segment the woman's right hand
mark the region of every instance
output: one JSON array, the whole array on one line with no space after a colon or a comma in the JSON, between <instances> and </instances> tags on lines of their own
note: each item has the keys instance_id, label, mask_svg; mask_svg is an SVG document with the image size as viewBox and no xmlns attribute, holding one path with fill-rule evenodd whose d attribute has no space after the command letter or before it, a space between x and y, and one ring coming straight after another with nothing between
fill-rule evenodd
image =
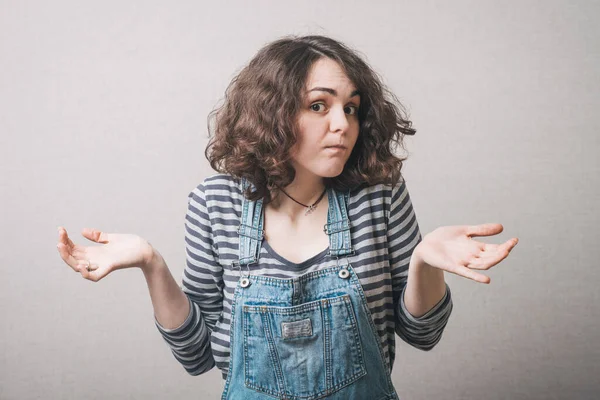
<instances>
[{"instance_id":1,"label":"woman's right hand","mask_svg":"<svg viewBox=\"0 0 600 400\"><path fill-rule=\"evenodd\" d=\"M61 257L75 272L79 272L84 278L96 282L103 278L111 272L120 269L136 267L142 268L149 264L154 250L148 242L139 236L131 234L106 233L94 229L84 228L81 234L87 239L103 245L99 246L84 246L73 243L63 227L58 227L59 238L57 247Z\"/></svg>"}]
</instances>

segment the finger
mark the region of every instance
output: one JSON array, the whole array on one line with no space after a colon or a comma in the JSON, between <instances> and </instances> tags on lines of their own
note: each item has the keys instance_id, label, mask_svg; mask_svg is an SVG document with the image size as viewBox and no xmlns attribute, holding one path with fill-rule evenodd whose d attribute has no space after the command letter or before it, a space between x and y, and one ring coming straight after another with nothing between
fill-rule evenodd
<instances>
[{"instance_id":1,"label":"finger","mask_svg":"<svg viewBox=\"0 0 600 400\"><path fill-rule=\"evenodd\" d=\"M84 228L82 231L82 235L86 238L90 240L98 243L102 243L104 244L109 243L109 234L101 231L89 228Z\"/></svg>"},{"instance_id":2,"label":"finger","mask_svg":"<svg viewBox=\"0 0 600 400\"><path fill-rule=\"evenodd\" d=\"M69 238L67 233L65 229L60 226L58 230L59 234L59 244L62 243L67 251L71 256L77 260L86 258L86 250L84 247L74 244Z\"/></svg>"},{"instance_id":3,"label":"finger","mask_svg":"<svg viewBox=\"0 0 600 400\"><path fill-rule=\"evenodd\" d=\"M456 274L481 283L489 284L491 280L488 276L478 273L465 266L459 265L451 272Z\"/></svg>"},{"instance_id":4,"label":"finger","mask_svg":"<svg viewBox=\"0 0 600 400\"><path fill-rule=\"evenodd\" d=\"M57 248L60 255L63 260L68 265L77 273L77 259L73 256L72 251L72 247L69 240L67 240L67 235L66 230L62 227L58 227L59 243L58 241Z\"/></svg>"},{"instance_id":5,"label":"finger","mask_svg":"<svg viewBox=\"0 0 600 400\"><path fill-rule=\"evenodd\" d=\"M90 271L87 271L87 264L80 264L78 267L78 271L81 275L83 278L88 279L89 277Z\"/></svg>"},{"instance_id":6,"label":"finger","mask_svg":"<svg viewBox=\"0 0 600 400\"><path fill-rule=\"evenodd\" d=\"M65 229L61 227L58 227L58 241L66 246L70 245L69 244L68 241L68 237L67 233Z\"/></svg>"},{"instance_id":7,"label":"finger","mask_svg":"<svg viewBox=\"0 0 600 400\"><path fill-rule=\"evenodd\" d=\"M68 265L76 272L78 272L77 267L77 261L70 253L64 243L59 243L57 246L58 251L60 255L64 262Z\"/></svg>"},{"instance_id":8,"label":"finger","mask_svg":"<svg viewBox=\"0 0 600 400\"><path fill-rule=\"evenodd\" d=\"M75 244L71 241L65 228L61 227L58 228L59 236L59 241L66 245L64 246L71 247L75 247Z\"/></svg>"},{"instance_id":9,"label":"finger","mask_svg":"<svg viewBox=\"0 0 600 400\"><path fill-rule=\"evenodd\" d=\"M89 271L87 267L87 264L80 266L80 272L83 278L91 281L96 282L103 278L107 274L108 273L101 268L100 269L97 265L91 264L90 265Z\"/></svg>"},{"instance_id":10,"label":"finger","mask_svg":"<svg viewBox=\"0 0 600 400\"><path fill-rule=\"evenodd\" d=\"M77 265L80 260L87 258L85 249L75 245L69 240L65 229L61 227L58 228L59 239L59 243L57 244L57 248L61 257L65 263L71 267L77 273Z\"/></svg>"},{"instance_id":11,"label":"finger","mask_svg":"<svg viewBox=\"0 0 600 400\"><path fill-rule=\"evenodd\" d=\"M519 240L515 238L510 240L499 246L493 245L493 250L490 250L483 253L477 258L472 259L467 266L470 268L486 270L496 265L506 258Z\"/></svg>"},{"instance_id":12,"label":"finger","mask_svg":"<svg viewBox=\"0 0 600 400\"><path fill-rule=\"evenodd\" d=\"M518 242L518 238L513 238L499 245L493 244L485 244L485 248L482 254L483 256L497 254L509 252L516 246Z\"/></svg>"},{"instance_id":13,"label":"finger","mask_svg":"<svg viewBox=\"0 0 600 400\"><path fill-rule=\"evenodd\" d=\"M78 259L77 262L77 267L80 268L80 267L89 270L87 271L92 271L98 269L99 267L98 265L92 262L88 259Z\"/></svg>"},{"instance_id":14,"label":"finger","mask_svg":"<svg viewBox=\"0 0 600 400\"><path fill-rule=\"evenodd\" d=\"M485 250L488 251L496 251L499 249L506 249L510 251L513 248L517 245L519 241L518 238L512 238L503 243L498 245L494 244L485 244Z\"/></svg>"},{"instance_id":15,"label":"finger","mask_svg":"<svg viewBox=\"0 0 600 400\"><path fill-rule=\"evenodd\" d=\"M519 241L518 238L513 238L509 240L504 244L509 252L517 245Z\"/></svg>"},{"instance_id":16,"label":"finger","mask_svg":"<svg viewBox=\"0 0 600 400\"><path fill-rule=\"evenodd\" d=\"M107 271L103 269L98 268L98 269L91 271L86 271L87 275L88 275L86 279L91 280L89 281L97 282L99 281L107 275Z\"/></svg>"},{"instance_id":17,"label":"finger","mask_svg":"<svg viewBox=\"0 0 600 400\"><path fill-rule=\"evenodd\" d=\"M471 226L467 226L465 234L469 237L488 236L495 235L503 231L503 225L496 223L487 223L485 224L475 225Z\"/></svg>"},{"instance_id":18,"label":"finger","mask_svg":"<svg viewBox=\"0 0 600 400\"><path fill-rule=\"evenodd\" d=\"M518 238L513 238L500 245L492 244L481 242L474 240L469 240L471 245L469 248L471 252L471 256L476 255L471 258L485 258L491 255L495 258L499 254L509 253L516 245L518 242Z\"/></svg>"},{"instance_id":19,"label":"finger","mask_svg":"<svg viewBox=\"0 0 600 400\"><path fill-rule=\"evenodd\" d=\"M501 262L509 253L499 253L501 254L489 255L484 256L477 258L475 258L466 265L466 267L479 270L487 270Z\"/></svg>"}]
</instances>

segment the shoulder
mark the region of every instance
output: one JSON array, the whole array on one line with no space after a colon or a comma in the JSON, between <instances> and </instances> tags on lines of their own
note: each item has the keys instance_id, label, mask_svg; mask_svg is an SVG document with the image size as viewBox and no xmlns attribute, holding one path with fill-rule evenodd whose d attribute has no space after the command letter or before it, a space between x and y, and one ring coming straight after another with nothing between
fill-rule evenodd
<instances>
[{"instance_id":1,"label":"shoulder","mask_svg":"<svg viewBox=\"0 0 600 400\"><path fill-rule=\"evenodd\" d=\"M228 219L239 217L242 201L241 182L237 182L232 176L225 174L215 174L207 177L194 188L188 195L188 216L196 221L204 221L204 223L222 222Z\"/></svg>"},{"instance_id":2,"label":"shoulder","mask_svg":"<svg viewBox=\"0 0 600 400\"><path fill-rule=\"evenodd\" d=\"M405 186L404 177L401 175L398 180L393 184L386 184L382 183L371 185L363 184L350 191L350 202L355 202L359 203L377 200L379 200L385 203L390 203L393 197L396 197L398 193L405 190Z\"/></svg>"},{"instance_id":3,"label":"shoulder","mask_svg":"<svg viewBox=\"0 0 600 400\"><path fill-rule=\"evenodd\" d=\"M382 183L371 185L364 184L350 191L349 205L350 213L357 213L357 215L361 215L366 212L376 215L381 215L388 219L392 211L403 206L409 199L405 181L402 174L394 184L386 184Z\"/></svg>"},{"instance_id":4,"label":"shoulder","mask_svg":"<svg viewBox=\"0 0 600 400\"><path fill-rule=\"evenodd\" d=\"M208 176L201 182L190 192L189 197L194 198L195 197L207 201L216 199L225 202L239 198L241 195L241 181L228 174L219 173Z\"/></svg>"}]
</instances>

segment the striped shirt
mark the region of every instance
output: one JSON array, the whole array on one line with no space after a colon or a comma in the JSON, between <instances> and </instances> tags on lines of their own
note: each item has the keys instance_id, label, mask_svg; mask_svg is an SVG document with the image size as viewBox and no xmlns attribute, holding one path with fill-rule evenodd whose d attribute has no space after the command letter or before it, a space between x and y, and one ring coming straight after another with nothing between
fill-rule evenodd
<instances>
[{"instance_id":1,"label":"striped shirt","mask_svg":"<svg viewBox=\"0 0 600 400\"><path fill-rule=\"evenodd\" d=\"M174 329L164 329L155 318L155 324L176 358L190 375L197 375L207 372L216 365L226 379L229 367L231 306L235 288L240 276L238 268L232 269L231 262L238 262L238 237L237 228L240 222L243 194L240 182L226 174L217 174L208 177L189 194L185 223L186 263L182 279L182 289L190 301L190 313L181 326ZM410 258L414 249L422 238L404 178L394 185L363 185L350 192L348 211L351 228L351 239L355 254L348 258L361 283L390 371L395 359L395 333L407 343L421 350L430 350L438 343L452 310L451 294L447 284L443 299L424 315L416 319L406 309L403 296ZM336 261L327 255L329 248L297 265L278 255L263 239L258 264L250 265L250 275L261 275L282 278L297 277L309 272L334 266Z\"/></svg>"}]
</instances>

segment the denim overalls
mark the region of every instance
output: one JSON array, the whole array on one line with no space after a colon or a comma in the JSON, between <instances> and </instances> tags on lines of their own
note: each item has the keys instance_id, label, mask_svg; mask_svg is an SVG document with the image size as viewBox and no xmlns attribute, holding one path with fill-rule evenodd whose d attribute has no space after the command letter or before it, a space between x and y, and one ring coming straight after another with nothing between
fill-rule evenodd
<instances>
[{"instance_id":1,"label":"denim overalls","mask_svg":"<svg viewBox=\"0 0 600 400\"><path fill-rule=\"evenodd\" d=\"M258 263L263 235L264 214L261 200L252 202L243 197L241 223L239 229L239 263L240 277L235 290L231 308L230 345L230 362L222 400L282 399L295 400L330 399L359 400L366 399L371 400L398 399L390 378L390 369L384 359L380 341L357 276L346 257L353 254L347 208L349 193L341 194L328 187L329 208L325 230L329 237L329 256L337 260L337 266L308 273L298 277L289 279L249 275L249 264ZM243 179L241 187L246 188L249 183Z\"/></svg>"}]
</instances>

